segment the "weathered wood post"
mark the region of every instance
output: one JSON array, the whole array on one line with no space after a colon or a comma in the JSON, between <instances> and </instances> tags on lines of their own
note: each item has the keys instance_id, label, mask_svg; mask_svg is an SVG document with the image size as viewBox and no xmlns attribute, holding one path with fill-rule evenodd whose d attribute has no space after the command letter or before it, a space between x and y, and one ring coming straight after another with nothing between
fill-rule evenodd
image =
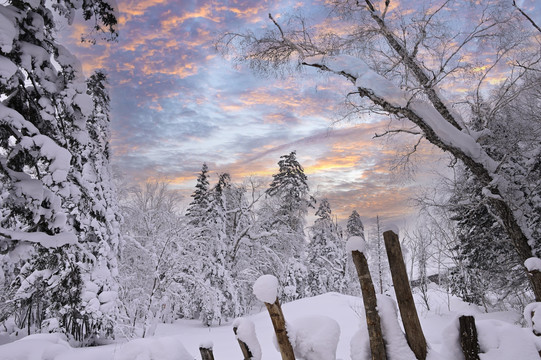
<instances>
[{"instance_id":1,"label":"weathered wood post","mask_svg":"<svg viewBox=\"0 0 541 360\"><path fill-rule=\"evenodd\" d=\"M268 311L274 328L282 359L283 360L295 360L293 348L289 340L287 332L285 319L277 296L278 290L278 279L271 275L263 275L258 278L254 284L253 288L253 292L258 299L264 303Z\"/></svg>"},{"instance_id":2,"label":"weathered wood post","mask_svg":"<svg viewBox=\"0 0 541 360\"><path fill-rule=\"evenodd\" d=\"M199 348L202 360L214 360L212 345L200 345L200 347Z\"/></svg>"},{"instance_id":3,"label":"weathered wood post","mask_svg":"<svg viewBox=\"0 0 541 360\"><path fill-rule=\"evenodd\" d=\"M368 265L367 260L363 252L366 247L365 241L360 237L353 237L348 240L347 250L351 251L353 260L355 265L360 283L365 311L371 351L371 356L372 360L385 360L387 359L381 327L380 317L377 311L377 300L375 291Z\"/></svg>"},{"instance_id":4,"label":"weathered wood post","mask_svg":"<svg viewBox=\"0 0 541 360\"><path fill-rule=\"evenodd\" d=\"M284 316L278 298L276 298L275 302L271 304L266 302L265 303L267 309L271 318L272 323L276 334L277 340L280 350L281 355L283 360L295 360L294 353L293 349L288 337L286 328L286 324Z\"/></svg>"},{"instance_id":5,"label":"weathered wood post","mask_svg":"<svg viewBox=\"0 0 541 360\"><path fill-rule=\"evenodd\" d=\"M386 250L389 262L392 279L407 341L416 358L420 360L425 360L427 355L427 345L418 316L408 279L405 264L403 258L402 252L397 234L391 230L388 230L383 233Z\"/></svg>"},{"instance_id":6,"label":"weathered wood post","mask_svg":"<svg viewBox=\"0 0 541 360\"><path fill-rule=\"evenodd\" d=\"M460 342L465 359L466 360L480 360L479 354L480 350L474 316L462 316L459 318L460 338Z\"/></svg>"},{"instance_id":7,"label":"weathered wood post","mask_svg":"<svg viewBox=\"0 0 541 360\"><path fill-rule=\"evenodd\" d=\"M245 360L251 360L253 357L253 355L249 348L247 344L242 341L237 337L237 340L241 349L244 359ZM233 330L235 335L237 335L237 327L235 326L234 325Z\"/></svg>"}]
</instances>

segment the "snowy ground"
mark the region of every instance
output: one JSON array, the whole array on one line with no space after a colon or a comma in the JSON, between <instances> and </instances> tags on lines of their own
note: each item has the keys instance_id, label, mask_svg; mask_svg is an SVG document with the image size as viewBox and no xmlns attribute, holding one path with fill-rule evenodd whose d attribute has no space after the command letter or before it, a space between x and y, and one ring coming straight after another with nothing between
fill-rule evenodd
<instances>
[{"instance_id":1,"label":"snowy ground","mask_svg":"<svg viewBox=\"0 0 541 360\"><path fill-rule=\"evenodd\" d=\"M93 348L73 349L56 335L35 335L0 347L0 359L64 360L72 359L83 360L97 359L102 360L148 360L152 359L167 360L181 360L200 359L199 344L213 342L215 359L243 359L230 323L219 327L204 328L199 321L179 320L172 324L163 324L158 326L155 337L148 339L141 339ZM457 316L464 314L475 315L482 349L481 360L539 359L537 352L537 338L533 336L530 329L524 329L517 325L521 318L520 314L509 312L484 313L476 307L468 305L453 297L449 300L446 294L434 290L430 293L431 311L427 311L419 302L418 307L424 332L430 347L429 360L460 359L461 355L457 346ZM359 324L364 323L362 302L360 298L342 295L335 293L329 293L317 297L304 299L283 305L284 314L288 322L294 325L307 316L324 315L337 321L340 326L340 334L337 350L337 359L351 359L350 344L352 338L359 328ZM273 333L271 321L263 305L260 312L248 317L255 325L255 330L260 343L264 360L280 359L280 355L273 343ZM363 359L363 352L357 352L353 359ZM310 360L326 359L316 354ZM332 330L323 332L332 335ZM397 334L386 337L393 339ZM318 342L326 340L320 337Z\"/></svg>"}]
</instances>

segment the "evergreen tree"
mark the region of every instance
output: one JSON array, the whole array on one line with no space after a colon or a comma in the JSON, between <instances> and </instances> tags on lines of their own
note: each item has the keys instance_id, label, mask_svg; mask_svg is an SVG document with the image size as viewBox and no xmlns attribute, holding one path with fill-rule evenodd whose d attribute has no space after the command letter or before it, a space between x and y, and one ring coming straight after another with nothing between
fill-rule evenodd
<instances>
[{"instance_id":1,"label":"evergreen tree","mask_svg":"<svg viewBox=\"0 0 541 360\"><path fill-rule=\"evenodd\" d=\"M245 245L248 232L252 225L250 207L245 199L244 188L232 183L230 175L226 173L219 175L217 184L211 190L201 191L209 187L200 185L207 183L204 175L207 170L205 165L194 198L199 199L199 204L204 204L206 210L204 215L197 221L189 221L189 234L185 250L188 261L187 266L179 276L179 280L188 291L193 291L194 298L183 316L200 318L206 326L220 323L241 315L246 312L251 294L241 282L244 269L239 264L245 265L248 259L242 259L246 252Z\"/></svg>"},{"instance_id":2,"label":"evergreen tree","mask_svg":"<svg viewBox=\"0 0 541 360\"><path fill-rule=\"evenodd\" d=\"M296 158L296 152L294 151L289 154L283 155L278 163L279 167L279 172L273 176L273 180L266 192L267 197L266 202L260 210L259 232L263 235L261 239L263 243L261 249L265 253L261 255L266 259L262 270L277 276L285 290L284 295L284 301L290 301L304 296L305 290L305 246L306 242L304 230L305 218L309 208L314 206L315 200L309 193L309 188L304 170Z\"/></svg>"},{"instance_id":3,"label":"evergreen tree","mask_svg":"<svg viewBox=\"0 0 541 360\"><path fill-rule=\"evenodd\" d=\"M85 82L79 61L55 40L57 19L45 0L34 2L7 1L0 5L0 20L2 24L0 43L2 70L0 74L0 120L0 215L0 260L3 273L0 279L4 299L10 304L1 309L0 322L13 315L17 326L30 333L37 331L62 331L82 342L99 333L111 333L116 314L116 255L119 239L119 228L115 200L110 178L108 143L109 100L105 87L105 73L98 72ZM61 0L53 4L57 14L72 20L75 11L82 10L85 19L93 19L97 31L105 30L116 36L114 10L107 1L81 2Z\"/></svg>"},{"instance_id":4,"label":"evergreen tree","mask_svg":"<svg viewBox=\"0 0 541 360\"><path fill-rule=\"evenodd\" d=\"M494 220L486 203L481 200L482 189L467 170L464 171L455 185L454 193L449 200L448 206L450 207L457 230L458 244L454 261L460 265L451 272L451 292L466 301L480 305L489 305L489 295L493 295L497 298L511 294L510 289L525 289L527 280L523 275L522 265L516 255L502 226Z\"/></svg>"},{"instance_id":5,"label":"evergreen tree","mask_svg":"<svg viewBox=\"0 0 541 360\"><path fill-rule=\"evenodd\" d=\"M337 292L343 292L347 283L346 278L346 264L345 243L340 235L341 231L337 224L333 221L331 211L330 205L327 199L323 199L320 203L319 207L316 213L317 218L311 228L311 240L308 245L307 256L307 265L308 269L307 282L307 295L312 296L317 295L332 291Z\"/></svg>"},{"instance_id":6,"label":"evergreen tree","mask_svg":"<svg viewBox=\"0 0 541 360\"><path fill-rule=\"evenodd\" d=\"M209 197L209 180L208 167L206 163L204 163L198 176L196 185L196 189L192 195L193 199L189 206L187 210L186 216L190 219L190 224L195 225L199 224L206 217L210 200Z\"/></svg>"},{"instance_id":7,"label":"evergreen tree","mask_svg":"<svg viewBox=\"0 0 541 360\"><path fill-rule=\"evenodd\" d=\"M279 172L273 175L273 180L265 193L269 196L274 197L279 199L278 209L274 215L277 221L282 221L288 226L290 230L299 234L304 234L305 218L308 208L314 207L315 199L309 195L309 187L307 183L307 177L304 173L304 169L296 159L296 152L292 151L290 154L281 156L281 160L278 162Z\"/></svg>"},{"instance_id":8,"label":"evergreen tree","mask_svg":"<svg viewBox=\"0 0 541 360\"><path fill-rule=\"evenodd\" d=\"M352 214L349 216L346 227L349 237L354 236L359 236L363 238L364 239L365 238L364 231L364 226L360 217L360 216L356 210L353 210Z\"/></svg>"}]
</instances>

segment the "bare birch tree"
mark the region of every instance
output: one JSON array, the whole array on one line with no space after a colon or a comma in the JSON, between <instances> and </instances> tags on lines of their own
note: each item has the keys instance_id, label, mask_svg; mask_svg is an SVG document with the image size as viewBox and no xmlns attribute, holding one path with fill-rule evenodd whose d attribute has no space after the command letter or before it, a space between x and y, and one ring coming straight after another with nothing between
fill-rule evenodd
<instances>
[{"instance_id":1,"label":"bare birch tree","mask_svg":"<svg viewBox=\"0 0 541 360\"><path fill-rule=\"evenodd\" d=\"M226 33L217 43L218 49L240 62L248 63L255 71L270 72L297 65L344 78L351 83L346 95L360 112L373 111L390 116L396 126L386 133L406 133L415 137L415 145L425 139L465 165L483 187L483 196L496 219L503 225L519 258L523 261L533 256L538 239L531 235L537 231L527 215L537 211L528 198L530 192L527 177L510 170L518 160L494 156L479 141L487 135L488 124L528 86L538 86L540 81L541 53L537 30L511 2L454 0L417 2L414 8L412 2L335 0L327 2L329 15L323 24L310 24L299 15L288 19L276 18L269 14L269 27L262 32ZM536 299L541 302L541 272L527 273ZM539 155L539 149L522 154L525 163ZM480 117L482 126L475 130L469 124Z\"/></svg>"}]
</instances>

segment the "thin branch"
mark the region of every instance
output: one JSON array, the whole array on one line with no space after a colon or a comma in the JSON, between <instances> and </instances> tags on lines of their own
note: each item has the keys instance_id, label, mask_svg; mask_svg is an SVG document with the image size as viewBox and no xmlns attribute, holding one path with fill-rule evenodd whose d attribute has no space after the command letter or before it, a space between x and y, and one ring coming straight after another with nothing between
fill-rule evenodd
<instances>
[{"instance_id":1,"label":"thin branch","mask_svg":"<svg viewBox=\"0 0 541 360\"><path fill-rule=\"evenodd\" d=\"M374 134L373 138L378 138L383 137L390 134L405 133L413 135L422 135L422 133L421 132L407 129L390 129L392 130L387 130L380 134L376 133Z\"/></svg>"},{"instance_id":2,"label":"thin branch","mask_svg":"<svg viewBox=\"0 0 541 360\"><path fill-rule=\"evenodd\" d=\"M541 32L541 28L535 23L533 19L526 14L521 8L516 5L516 1L514 0L513 1L513 6L529 21L532 25L533 26L540 32Z\"/></svg>"}]
</instances>

